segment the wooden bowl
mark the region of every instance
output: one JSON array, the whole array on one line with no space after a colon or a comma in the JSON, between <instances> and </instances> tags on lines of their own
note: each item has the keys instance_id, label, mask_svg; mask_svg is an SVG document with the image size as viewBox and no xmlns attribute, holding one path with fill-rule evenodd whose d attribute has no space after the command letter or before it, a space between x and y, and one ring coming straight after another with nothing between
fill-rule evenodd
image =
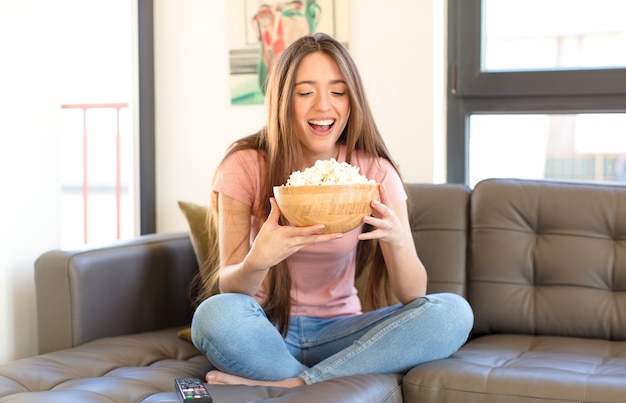
<instances>
[{"instance_id":1,"label":"wooden bowl","mask_svg":"<svg viewBox=\"0 0 626 403\"><path fill-rule=\"evenodd\" d=\"M293 186L274 186L274 196L281 211L285 218L292 224L299 227L317 224L324 224L325 228L320 232L325 233L344 233L356 229L362 222L363 217L372 214L371 200L379 200L379 184L350 184L345 185Z\"/></svg>"}]
</instances>

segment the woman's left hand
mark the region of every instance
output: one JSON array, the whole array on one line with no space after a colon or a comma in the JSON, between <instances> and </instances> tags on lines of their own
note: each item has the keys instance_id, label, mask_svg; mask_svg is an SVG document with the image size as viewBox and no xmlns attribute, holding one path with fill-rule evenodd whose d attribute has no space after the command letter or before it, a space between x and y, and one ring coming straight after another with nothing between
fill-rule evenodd
<instances>
[{"instance_id":1,"label":"woman's left hand","mask_svg":"<svg viewBox=\"0 0 626 403\"><path fill-rule=\"evenodd\" d=\"M403 242L406 230L393 208L389 199L388 194L384 185L379 184L380 201L374 199L371 203L373 210L373 216L368 216L364 217L364 223L372 225L375 228L369 232L359 234L357 239L361 240L378 239L383 242L391 244L399 242Z\"/></svg>"}]
</instances>

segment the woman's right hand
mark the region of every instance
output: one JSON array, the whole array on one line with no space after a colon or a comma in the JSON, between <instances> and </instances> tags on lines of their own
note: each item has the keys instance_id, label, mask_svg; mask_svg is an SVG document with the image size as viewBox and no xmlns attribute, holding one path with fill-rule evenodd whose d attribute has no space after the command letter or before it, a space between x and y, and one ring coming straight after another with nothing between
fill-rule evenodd
<instances>
[{"instance_id":1,"label":"woman's right hand","mask_svg":"<svg viewBox=\"0 0 626 403\"><path fill-rule=\"evenodd\" d=\"M304 247L314 244L330 241L342 237L342 233L320 234L324 227L322 224L304 227L284 226L279 224L279 220L281 213L276 201L273 197L270 200L271 208L267 219L261 227L245 260L245 266L261 270L265 270L279 263Z\"/></svg>"}]
</instances>

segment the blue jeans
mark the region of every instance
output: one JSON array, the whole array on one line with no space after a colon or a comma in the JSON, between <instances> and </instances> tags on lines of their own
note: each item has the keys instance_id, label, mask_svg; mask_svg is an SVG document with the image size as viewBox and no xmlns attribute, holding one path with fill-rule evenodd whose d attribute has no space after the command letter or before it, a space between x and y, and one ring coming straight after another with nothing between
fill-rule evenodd
<instances>
[{"instance_id":1,"label":"blue jeans","mask_svg":"<svg viewBox=\"0 0 626 403\"><path fill-rule=\"evenodd\" d=\"M455 294L444 293L428 295L404 305L396 305L358 315L333 318L320 318L301 316L292 316L288 333L285 339L268 320L263 310L253 297L241 294L218 294L204 301L195 312L192 324L192 337L194 345L203 352L214 366L224 372L256 380L280 380L297 376L310 384L342 376L372 373L404 373L418 364L447 357L453 353L466 341L473 324L473 313L466 300Z\"/></svg>"}]
</instances>

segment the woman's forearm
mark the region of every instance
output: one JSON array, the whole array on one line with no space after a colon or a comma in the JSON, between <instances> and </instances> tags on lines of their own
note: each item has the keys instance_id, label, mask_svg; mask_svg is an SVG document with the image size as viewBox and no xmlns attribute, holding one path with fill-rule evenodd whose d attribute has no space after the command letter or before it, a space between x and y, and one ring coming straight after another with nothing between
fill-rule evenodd
<instances>
[{"instance_id":1,"label":"woman's forearm","mask_svg":"<svg viewBox=\"0 0 626 403\"><path fill-rule=\"evenodd\" d=\"M250 264L248 257L241 262L225 266L221 269L219 282L220 292L239 293L245 294L253 296L257 293L269 269L270 268L260 268Z\"/></svg>"},{"instance_id":2,"label":"woman's forearm","mask_svg":"<svg viewBox=\"0 0 626 403\"><path fill-rule=\"evenodd\" d=\"M397 245L391 246L381 242L381 247L386 263L391 289L395 297L402 303L407 303L426 294L427 284L427 274L424 266L415 251L414 245L412 241L408 244L399 246Z\"/></svg>"}]
</instances>

